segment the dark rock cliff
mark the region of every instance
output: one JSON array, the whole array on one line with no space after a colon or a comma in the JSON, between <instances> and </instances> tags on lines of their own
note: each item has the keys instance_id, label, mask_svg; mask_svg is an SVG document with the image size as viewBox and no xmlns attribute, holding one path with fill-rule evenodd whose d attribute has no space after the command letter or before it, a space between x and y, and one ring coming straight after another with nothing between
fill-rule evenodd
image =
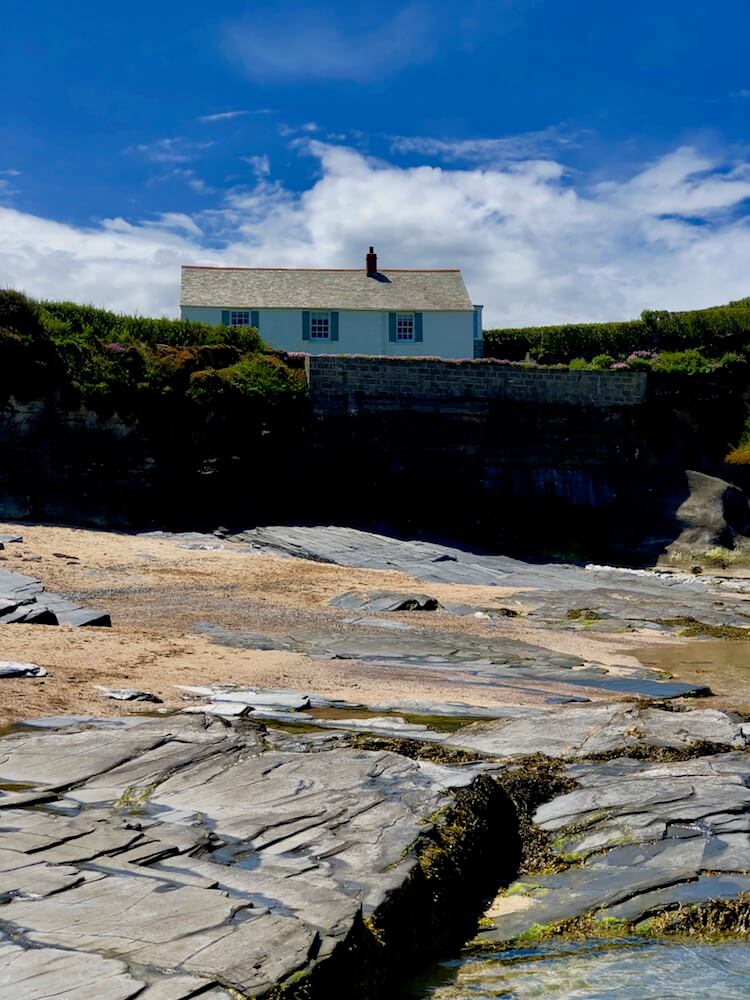
<instances>
[{"instance_id":1,"label":"dark rock cliff","mask_svg":"<svg viewBox=\"0 0 750 1000\"><path fill-rule=\"evenodd\" d=\"M291 521L350 524L437 535L523 554L653 561L681 537L686 544L735 544L745 529L742 495L704 487L701 492L711 509L708 535L697 522L686 469L730 479L722 460L729 444L739 438L745 417L744 395L710 379L657 381L600 373L489 371L483 380L472 367L467 382L461 365L424 361L424 373L411 362L312 358L310 403L281 425L246 427L226 414L214 414L196 427L175 412L169 420L147 421L67 407L55 398L7 402L0 410L0 517L45 519L118 527L208 527ZM727 501L726 531L720 521Z\"/></svg>"}]
</instances>

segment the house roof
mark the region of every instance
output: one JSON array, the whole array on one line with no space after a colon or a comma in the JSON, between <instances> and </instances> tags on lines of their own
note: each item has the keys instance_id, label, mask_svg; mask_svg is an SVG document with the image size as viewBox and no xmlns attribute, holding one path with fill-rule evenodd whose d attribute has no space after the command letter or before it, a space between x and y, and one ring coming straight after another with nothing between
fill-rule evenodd
<instances>
[{"instance_id":1,"label":"house roof","mask_svg":"<svg viewBox=\"0 0 750 1000\"><path fill-rule=\"evenodd\" d=\"M370 278L364 269L228 268L184 266L182 270L181 306L257 309L287 308L292 309L422 311L442 311L469 310L473 308L460 271L456 269L387 269Z\"/></svg>"}]
</instances>

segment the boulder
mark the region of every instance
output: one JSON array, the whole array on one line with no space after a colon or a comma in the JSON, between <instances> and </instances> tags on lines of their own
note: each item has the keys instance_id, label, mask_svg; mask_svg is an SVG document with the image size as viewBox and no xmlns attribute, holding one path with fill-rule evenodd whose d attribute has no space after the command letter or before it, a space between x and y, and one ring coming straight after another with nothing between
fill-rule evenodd
<instances>
[{"instance_id":1,"label":"boulder","mask_svg":"<svg viewBox=\"0 0 750 1000\"><path fill-rule=\"evenodd\" d=\"M686 471L688 495L675 512L675 517L679 533L668 548L668 555L692 555L697 558L716 548L732 550L750 547L750 508L747 495L739 488L724 480L694 471Z\"/></svg>"}]
</instances>

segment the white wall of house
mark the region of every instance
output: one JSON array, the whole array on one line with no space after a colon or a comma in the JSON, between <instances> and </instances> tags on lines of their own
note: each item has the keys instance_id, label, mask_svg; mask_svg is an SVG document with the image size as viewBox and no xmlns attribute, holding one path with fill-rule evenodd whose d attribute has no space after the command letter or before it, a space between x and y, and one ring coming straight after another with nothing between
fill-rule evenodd
<instances>
[{"instance_id":1,"label":"white wall of house","mask_svg":"<svg viewBox=\"0 0 750 1000\"><path fill-rule=\"evenodd\" d=\"M300 310L267 309L259 310L258 325L261 336L269 346L291 352L304 352L312 354L352 354L406 356L433 356L449 358L473 358L477 322L474 311L423 311L422 316L422 341L404 341L390 342L389 337L389 312L338 310L338 340L304 340L302 314ZM222 323L222 310L217 308L181 306L181 314L184 319L217 324ZM478 329L481 338L481 320Z\"/></svg>"}]
</instances>

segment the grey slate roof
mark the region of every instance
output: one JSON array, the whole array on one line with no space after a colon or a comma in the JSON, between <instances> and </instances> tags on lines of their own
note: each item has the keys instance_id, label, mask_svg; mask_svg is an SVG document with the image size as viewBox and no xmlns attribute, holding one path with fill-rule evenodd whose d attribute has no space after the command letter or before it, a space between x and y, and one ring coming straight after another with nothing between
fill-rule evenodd
<instances>
[{"instance_id":1,"label":"grey slate roof","mask_svg":"<svg viewBox=\"0 0 750 1000\"><path fill-rule=\"evenodd\" d=\"M287 308L291 309L423 311L471 310L473 306L459 270L384 270L375 277L368 277L364 269L345 270L260 268L223 268L184 266L182 270L181 306L257 309Z\"/></svg>"}]
</instances>

